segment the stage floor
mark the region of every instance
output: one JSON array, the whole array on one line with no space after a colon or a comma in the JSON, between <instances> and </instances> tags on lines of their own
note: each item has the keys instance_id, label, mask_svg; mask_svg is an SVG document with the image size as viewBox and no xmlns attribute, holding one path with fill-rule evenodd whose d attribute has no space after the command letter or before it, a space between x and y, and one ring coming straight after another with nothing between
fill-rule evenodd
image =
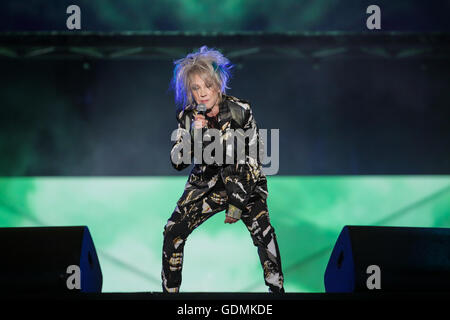
<instances>
[{"instance_id":1,"label":"stage floor","mask_svg":"<svg viewBox=\"0 0 450 320\"><path fill-rule=\"evenodd\" d=\"M274 301L364 301L385 300L389 301L396 300L446 300L450 301L450 292L429 292L425 293L403 292L373 292L351 293L286 293L282 294L260 293L213 292L188 292L173 294L169 294L158 292L130 292L122 293L118 292L88 293L71 292L67 293L10 293L2 292L1 297L8 299L46 299L69 300L137 300L160 301L245 301L263 302Z\"/></svg>"}]
</instances>

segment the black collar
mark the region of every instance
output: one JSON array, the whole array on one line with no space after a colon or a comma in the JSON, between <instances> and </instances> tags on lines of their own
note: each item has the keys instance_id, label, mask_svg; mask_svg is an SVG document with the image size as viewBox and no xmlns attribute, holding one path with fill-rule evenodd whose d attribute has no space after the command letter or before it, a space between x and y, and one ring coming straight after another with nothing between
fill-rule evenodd
<instances>
[{"instance_id":1,"label":"black collar","mask_svg":"<svg viewBox=\"0 0 450 320\"><path fill-rule=\"evenodd\" d=\"M219 112L218 119L220 127L221 127L227 122L231 121L232 118L230 110L228 105L228 101L229 97L227 95L223 94L222 96L222 100L219 105Z\"/></svg>"}]
</instances>

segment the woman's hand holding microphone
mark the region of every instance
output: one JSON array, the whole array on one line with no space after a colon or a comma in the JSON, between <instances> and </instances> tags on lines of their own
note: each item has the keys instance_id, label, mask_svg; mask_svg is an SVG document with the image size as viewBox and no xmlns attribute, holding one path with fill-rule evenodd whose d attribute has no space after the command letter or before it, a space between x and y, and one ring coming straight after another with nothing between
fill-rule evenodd
<instances>
[{"instance_id":1,"label":"woman's hand holding microphone","mask_svg":"<svg viewBox=\"0 0 450 320\"><path fill-rule=\"evenodd\" d=\"M197 114L194 119L193 125L195 129L199 129L207 126L208 121L205 118L202 114Z\"/></svg>"}]
</instances>

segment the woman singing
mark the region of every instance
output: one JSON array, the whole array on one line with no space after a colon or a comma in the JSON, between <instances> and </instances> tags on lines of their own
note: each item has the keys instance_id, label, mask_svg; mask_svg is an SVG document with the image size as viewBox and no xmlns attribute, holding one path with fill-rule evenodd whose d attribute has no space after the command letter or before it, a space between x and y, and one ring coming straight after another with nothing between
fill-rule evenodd
<instances>
[{"instance_id":1,"label":"woman singing","mask_svg":"<svg viewBox=\"0 0 450 320\"><path fill-rule=\"evenodd\" d=\"M268 195L266 178L261 169L260 157L248 151L255 147L262 147L257 126L249 102L226 94L227 85L230 78L232 65L220 52L203 46L200 50L174 62L175 66L172 83L178 108L176 114L178 124L177 135L171 151L172 166L177 170L184 170L192 161L180 161L180 157L191 160L194 155L194 146L187 152L184 148L180 153L180 146L193 145L197 133L212 129L219 133L221 144L235 138L245 141L243 161L238 162L236 158L232 164L224 159L239 153L238 148L223 148L222 157L214 157L217 161L202 161L194 164L183 193L164 228L164 238L162 260L162 284L163 292L175 293L179 291L181 283L184 245L191 232L216 213L226 210L225 223L234 223L241 219L248 229L254 244L257 248L264 275L265 284L269 287L269 292L284 293L282 269L280 254L274 229L270 223L266 200ZM200 143L203 148L208 144L202 140ZM206 107L206 111L202 112L200 107Z\"/></svg>"}]
</instances>

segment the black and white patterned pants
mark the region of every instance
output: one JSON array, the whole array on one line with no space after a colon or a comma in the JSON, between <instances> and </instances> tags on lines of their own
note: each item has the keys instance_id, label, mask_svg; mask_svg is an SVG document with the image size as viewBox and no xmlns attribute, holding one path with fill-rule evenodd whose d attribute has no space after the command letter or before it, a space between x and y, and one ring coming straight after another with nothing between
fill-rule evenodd
<instances>
[{"instance_id":1,"label":"black and white patterned pants","mask_svg":"<svg viewBox=\"0 0 450 320\"><path fill-rule=\"evenodd\" d=\"M226 209L228 205L227 200L227 196L223 184L218 181L217 185L213 187L210 191L202 197L190 203L186 207L180 208L177 206L165 225L163 233L164 237L162 261L162 272L161 272L163 292L173 293L178 292L181 284L182 276L183 256L184 246L190 233L209 218L215 214ZM249 231L254 244L257 248L263 271L265 283L269 288L269 292L278 293L284 292L283 283L284 280L282 270L280 254L274 229L270 223L269 215L266 200L257 194L251 197L241 218Z\"/></svg>"}]
</instances>

